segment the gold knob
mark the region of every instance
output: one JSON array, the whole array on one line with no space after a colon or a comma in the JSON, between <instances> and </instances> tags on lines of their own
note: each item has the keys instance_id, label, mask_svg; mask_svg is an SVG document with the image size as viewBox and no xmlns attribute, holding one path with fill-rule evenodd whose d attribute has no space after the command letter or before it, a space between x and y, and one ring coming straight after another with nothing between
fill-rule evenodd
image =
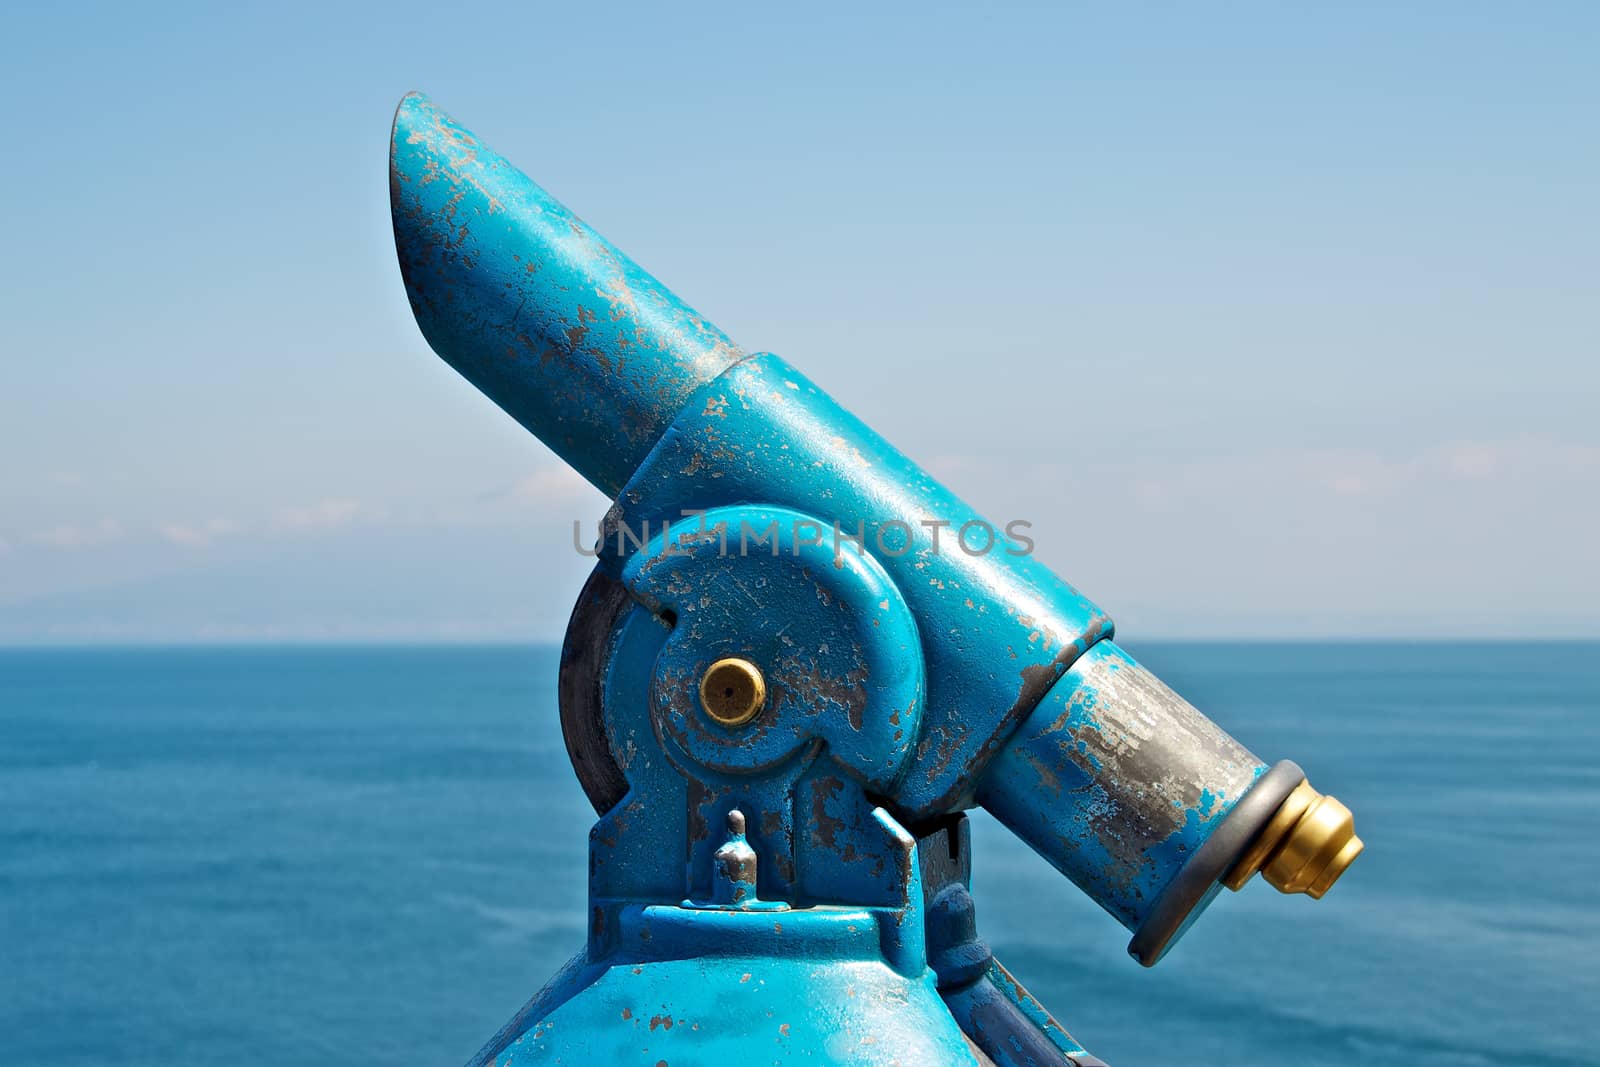
<instances>
[{"instance_id":1,"label":"gold knob","mask_svg":"<svg viewBox=\"0 0 1600 1067\"><path fill-rule=\"evenodd\" d=\"M1354 832L1352 812L1336 799L1322 794L1304 780L1288 795L1252 845L1223 877L1223 884L1234 890L1240 889L1258 870L1269 883L1284 893L1305 893L1319 900L1361 852L1364 844Z\"/></svg>"},{"instance_id":2,"label":"gold knob","mask_svg":"<svg viewBox=\"0 0 1600 1067\"><path fill-rule=\"evenodd\" d=\"M712 663L702 677L700 684L701 703L708 715L719 724L729 727L739 726L750 721L761 711L766 699L766 686L760 670L753 664L743 658L725 658Z\"/></svg>"}]
</instances>

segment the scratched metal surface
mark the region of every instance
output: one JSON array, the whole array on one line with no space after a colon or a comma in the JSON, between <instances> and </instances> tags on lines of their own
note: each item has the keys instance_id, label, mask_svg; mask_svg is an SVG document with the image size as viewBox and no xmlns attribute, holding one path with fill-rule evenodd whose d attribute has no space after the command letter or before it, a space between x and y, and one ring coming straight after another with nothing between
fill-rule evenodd
<instances>
[{"instance_id":1,"label":"scratched metal surface","mask_svg":"<svg viewBox=\"0 0 1600 1067\"><path fill-rule=\"evenodd\" d=\"M782 582L800 548L785 540L776 560L743 537L773 521L767 513L723 512L718 505L729 500L767 500L791 509L776 526L787 534L806 519L825 532L799 568L816 576L868 562L888 578L856 593L836 588L831 601L867 620L902 602L915 627L926 672L920 710L911 705L885 754L897 751L904 731L917 745L895 779L842 760L849 772L911 822L965 806L976 789L989 807L1128 927L1136 930L1169 884L1266 766L1105 640L1111 625L1091 603L1033 559L998 551L980 556L911 539L903 551L861 553L832 539L833 526L898 519L914 529L923 516L945 516L958 525L978 516L782 360L761 354L735 367L697 392L616 501L601 546L602 566L631 576L657 569L672 576L645 588L632 576L627 583L645 606L677 615L672 656L656 661L658 701L664 685L677 702L659 721L668 734L711 735L715 743L741 745L747 760L770 765L810 741L824 742L832 755L864 749L860 711L807 688L811 716L771 724L786 743L774 750L769 730L728 734L692 714L691 679L716 657L742 653L763 664L778 661L764 633L783 632L782 661L805 678L872 679L856 642L816 616L814 591ZM675 519L684 557L666 557L663 534L641 547L620 531L661 530ZM990 763L1025 718L1024 738L996 765ZM1046 692L1063 707L1028 715ZM690 777L723 768L707 753ZM715 635L700 630L707 611L722 623ZM1077 676L1070 673L1088 645L1093 660ZM1063 740L1067 710L1078 712Z\"/></svg>"},{"instance_id":2,"label":"scratched metal surface","mask_svg":"<svg viewBox=\"0 0 1600 1067\"><path fill-rule=\"evenodd\" d=\"M1079 660L1012 739L986 776L979 795L983 805L1130 930L1138 928L1170 881L1242 795L1268 767L1109 641L1102 642Z\"/></svg>"},{"instance_id":3,"label":"scratched metal surface","mask_svg":"<svg viewBox=\"0 0 1600 1067\"><path fill-rule=\"evenodd\" d=\"M615 494L693 389L741 358L742 353L721 333L531 180L418 93L403 99L395 115L391 144L390 195L397 251L411 307L429 344L464 376L605 492Z\"/></svg>"},{"instance_id":4,"label":"scratched metal surface","mask_svg":"<svg viewBox=\"0 0 1600 1067\"><path fill-rule=\"evenodd\" d=\"M865 523L867 548L898 588L919 628L927 691L914 759L892 793L898 810L915 820L968 804L978 770L1081 652L1111 631L1110 619L1066 582L1008 541L979 556L960 550L947 530L938 548L922 519L949 521L954 529L982 517L848 412L797 370L774 355L759 355L735 366L695 394L621 494L607 520L601 563L615 569L637 551L628 539L610 533L619 526L634 530L682 521L683 509L711 509L732 501L757 501L803 513L819 524L831 550L835 522L849 534ZM884 546L880 551L874 529L885 531ZM752 553L744 562L759 566L762 558ZM785 610L776 600L766 610ZM856 550L841 543L841 555Z\"/></svg>"},{"instance_id":5,"label":"scratched metal surface","mask_svg":"<svg viewBox=\"0 0 1600 1067\"><path fill-rule=\"evenodd\" d=\"M805 939L794 937L783 955L732 955L711 959L688 956L575 974L586 994L566 999L493 1053L473 1061L474 1067L523 1067L534 1064L732 1065L799 1062L849 1064L864 1067L909 1067L914 1064L977 1067L977 1062L942 1004L929 974L910 979L879 963L849 955L843 943L816 946L826 961L804 955ZM651 933L661 937L665 927L657 921Z\"/></svg>"},{"instance_id":6,"label":"scratched metal surface","mask_svg":"<svg viewBox=\"0 0 1600 1067\"><path fill-rule=\"evenodd\" d=\"M893 856L878 906L792 906L750 895L746 871L720 870L725 884L682 906L642 904L590 893L595 916L587 946L482 1048L471 1067L521 1067L532 1064L821 1062L876 1067L934 1064L974 1067L979 1063L942 1000L923 945L923 890L914 840L879 808L860 828L878 834L873 853ZM719 859L739 850L744 836L730 824ZM758 862L746 851L738 867Z\"/></svg>"},{"instance_id":7,"label":"scratched metal surface","mask_svg":"<svg viewBox=\"0 0 1600 1067\"><path fill-rule=\"evenodd\" d=\"M800 528L806 516L781 509L733 506L715 509L673 538L672 551L661 536L626 562L622 579L637 601L676 620L653 668L653 721L687 775L741 778L769 771L820 742L828 754L877 794L889 794L902 774L918 734L924 693L921 648L916 622L892 579L872 556L834 553L831 545L809 542ZM770 692L764 711L748 724L729 728L713 721L701 710L697 682L714 661L739 655L761 666ZM729 551L729 541L746 527L775 529L772 551L741 557Z\"/></svg>"}]
</instances>

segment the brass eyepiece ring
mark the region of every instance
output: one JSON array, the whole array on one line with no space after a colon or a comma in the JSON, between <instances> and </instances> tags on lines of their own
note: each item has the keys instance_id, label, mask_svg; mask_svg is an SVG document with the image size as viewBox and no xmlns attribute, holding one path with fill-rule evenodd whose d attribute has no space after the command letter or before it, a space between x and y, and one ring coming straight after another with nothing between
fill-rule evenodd
<instances>
[{"instance_id":1,"label":"brass eyepiece ring","mask_svg":"<svg viewBox=\"0 0 1600 1067\"><path fill-rule=\"evenodd\" d=\"M1333 797L1322 794L1304 780L1287 796L1253 843L1221 880L1230 889L1239 890L1258 870L1265 880L1284 893L1305 893L1319 900L1361 852L1364 845L1353 829L1353 817L1348 808Z\"/></svg>"}]
</instances>

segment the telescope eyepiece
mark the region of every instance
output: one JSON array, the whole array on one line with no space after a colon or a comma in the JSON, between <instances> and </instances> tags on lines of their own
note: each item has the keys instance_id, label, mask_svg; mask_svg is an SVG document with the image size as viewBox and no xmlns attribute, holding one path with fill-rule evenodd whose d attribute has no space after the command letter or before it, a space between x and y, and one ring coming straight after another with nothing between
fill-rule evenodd
<instances>
[{"instance_id":1,"label":"telescope eyepiece","mask_svg":"<svg viewBox=\"0 0 1600 1067\"><path fill-rule=\"evenodd\" d=\"M1224 885L1238 892L1258 871L1270 885L1287 894L1304 893L1319 900L1361 853L1365 845L1354 832L1352 812L1336 798L1321 793L1304 780L1285 799L1255 841L1222 879Z\"/></svg>"}]
</instances>

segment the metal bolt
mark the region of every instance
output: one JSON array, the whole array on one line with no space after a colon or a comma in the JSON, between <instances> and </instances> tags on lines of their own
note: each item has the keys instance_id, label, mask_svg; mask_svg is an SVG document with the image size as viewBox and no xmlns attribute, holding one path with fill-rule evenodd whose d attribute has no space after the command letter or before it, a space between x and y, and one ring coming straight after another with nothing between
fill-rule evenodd
<instances>
[{"instance_id":1,"label":"metal bolt","mask_svg":"<svg viewBox=\"0 0 1600 1067\"><path fill-rule=\"evenodd\" d=\"M766 699L765 681L759 669L753 664L742 658L731 657L716 661L705 671L700 683L701 702L707 714L716 722L727 727L740 726L750 721L761 711Z\"/></svg>"}]
</instances>

